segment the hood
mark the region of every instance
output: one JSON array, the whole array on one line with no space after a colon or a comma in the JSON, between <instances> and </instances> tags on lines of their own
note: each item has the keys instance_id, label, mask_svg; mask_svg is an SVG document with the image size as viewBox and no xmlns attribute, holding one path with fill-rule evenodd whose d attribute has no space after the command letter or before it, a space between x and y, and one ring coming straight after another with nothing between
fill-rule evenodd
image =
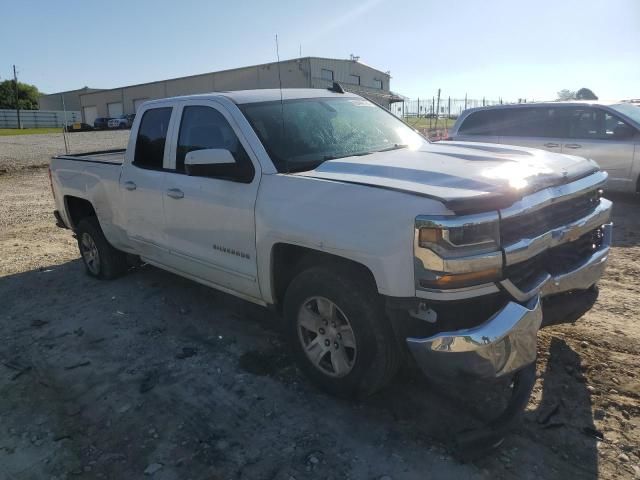
<instances>
[{"instance_id":1,"label":"hood","mask_svg":"<svg viewBox=\"0 0 640 480\"><path fill-rule=\"evenodd\" d=\"M439 200L456 213L466 213L504 208L528 194L552 186L564 184L586 176L599 170L596 163L581 157L554 153L529 148L491 144L447 141L422 145L418 150L401 149L362 156L347 157L324 162L314 170L302 172L295 175L384 188L420 195Z\"/></svg>"}]
</instances>

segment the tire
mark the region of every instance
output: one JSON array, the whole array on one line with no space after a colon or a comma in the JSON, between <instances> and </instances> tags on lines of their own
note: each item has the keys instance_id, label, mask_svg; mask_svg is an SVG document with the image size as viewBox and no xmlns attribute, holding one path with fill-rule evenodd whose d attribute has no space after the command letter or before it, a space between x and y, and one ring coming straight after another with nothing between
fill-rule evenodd
<instances>
[{"instance_id":1,"label":"tire","mask_svg":"<svg viewBox=\"0 0 640 480\"><path fill-rule=\"evenodd\" d=\"M91 276L104 280L116 278L126 272L127 268L127 257L125 253L114 248L106 239L100 227L96 217L88 217L81 220L77 225L76 232L79 250L87 272Z\"/></svg>"},{"instance_id":2,"label":"tire","mask_svg":"<svg viewBox=\"0 0 640 480\"><path fill-rule=\"evenodd\" d=\"M365 397L381 389L393 378L401 363L401 352L389 321L386 316L383 301L370 281L354 268L337 264L328 266L312 266L302 271L292 280L285 294L283 309L285 319L287 336L296 361L303 372L321 389L333 395L349 398ZM330 317L336 321L329 323ZM327 301L334 304L333 309Z\"/></svg>"}]
</instances>

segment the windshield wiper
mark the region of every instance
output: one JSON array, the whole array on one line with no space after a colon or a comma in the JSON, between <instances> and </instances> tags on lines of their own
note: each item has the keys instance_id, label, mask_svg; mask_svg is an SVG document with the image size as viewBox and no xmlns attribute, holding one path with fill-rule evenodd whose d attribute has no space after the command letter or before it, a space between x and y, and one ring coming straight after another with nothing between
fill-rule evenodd
<instances>
[{"instance_id":1,"label":"windshield wiper","mask_svg":"<svg viewBox=\"0 0 640 480\"><path fill-rule=\"evenodd\" d=\"M395 145L382 149L374 151L377 152L383 152L395 150L400 149L406 148L409 146L406 144L393 144Z\"/></svg>"},{"instance_id":2,"label":"windshield wiper","mask_svg":"<svg viewBox=\"0 0 640 480\"><path fill-rule=\"evenodd\" d=\"M349 157L354 156L363 156L368 155L374 153L374 151L362 151L364 152L348 153L340 155L327 155L323 156L323 160L325 161L332 160Z\"/></svg>"}]
</instances>

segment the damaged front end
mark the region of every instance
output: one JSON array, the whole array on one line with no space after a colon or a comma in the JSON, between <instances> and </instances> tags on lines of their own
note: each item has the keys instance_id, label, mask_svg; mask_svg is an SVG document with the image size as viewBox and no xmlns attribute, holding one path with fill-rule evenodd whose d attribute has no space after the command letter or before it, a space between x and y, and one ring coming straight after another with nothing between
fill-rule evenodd
<instances>
[{"instance_id":1,"label":"damaged front end","mask_svg":"<svg viewBox=\"0 0 640 480\"><path fill-rule=\"evenodd\" d=\"M490 381L513 376L512 397L504 412L483 428L459 435L457 442L464 457L500 443L502 437L526 406L534 382L538 330L545 325L574 321L591 308L597 297L597 282L604 271L611 243L611 203L602 197L600 188L606 179L606 173L598 172L575 182L546 189L528 196L503 210L466 216L448 217L420 217L416 218L415 256L416 297L405 301L405 322L394 321L396 331L405 341L411 356L428 378L446 382ZM389 304L397 311L398 301Z\"/></svg>"}]
</instances>

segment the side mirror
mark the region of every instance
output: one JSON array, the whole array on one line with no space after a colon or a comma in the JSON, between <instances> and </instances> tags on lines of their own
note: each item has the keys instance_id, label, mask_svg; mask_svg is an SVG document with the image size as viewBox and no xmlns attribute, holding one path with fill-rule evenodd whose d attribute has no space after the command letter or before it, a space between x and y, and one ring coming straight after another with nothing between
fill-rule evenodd
<instances>
[{"instance_id":1,"label":"side mirror","mask_svg":"<svg viewBox=\"0 0 640 480\"><path fill-rule=\"evenodd\" d=\"M233 173L236 165L236 162L231 152L226 149L203 149L201 150L195 150L187 153L185 157L185 170L188 175L195 176L226 176Z\"/></svg>"}]
</instances>

